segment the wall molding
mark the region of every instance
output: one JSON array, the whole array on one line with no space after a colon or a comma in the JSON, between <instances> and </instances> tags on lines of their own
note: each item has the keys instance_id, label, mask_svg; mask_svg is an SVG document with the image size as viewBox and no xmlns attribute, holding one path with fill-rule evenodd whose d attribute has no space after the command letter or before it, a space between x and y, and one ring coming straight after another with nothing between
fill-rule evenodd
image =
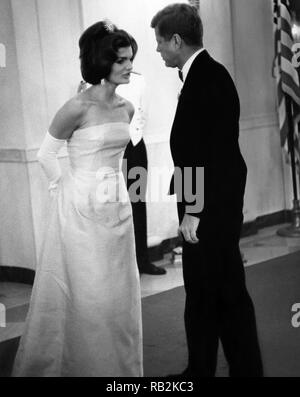
<instances>
[{"instance_id":1,"label":"wall molding","mask_svg":"<svg viewBox=\"0 0 300 397\"><path fill-rule=\"evenodd\" d=\"M26 151L21 149L0 149L0 162L5 163L11 163L9 162L18 163L25 163L27 162L27 158Z\"/></svg>"},{"instance_id":2,"label":"wall molding","mask_svg":"<svg viewBox=\"0 0 300 397\"><path fill-rule=\"evenodd\" d=\"M241 132L243 131L254 130L258 130L266 128L275 127L279 128L279 127L277 115L274 111L274 113L261 114L247 117L244 117L240 119L240 128Z\"/></svg>"},{"instance_id":3,"label":"wall molding","mask_svg":"<svg viewBox=\"0 0 300 397\"><path fill-rule=\"evenodd\" d=\"M282 224L291 222L292 218L292 210L282 210L277 212L265 215L259 216L255 219L253 221L245 222L242 229L241 237L245 237L257 234L260 230L264 228Z\"/></svg>"},{"instance_id":4,"label":"wall molding","mask_svg":"<svg viewBox=\"0 0 300 397\"><path fill-rule=\"evenodd\" d=\"M14 148L0 148L0 163L31 163L37 161L37 153L39 148L24 149ZM278 128L278 121L276 113L270 113L266 114L262 114L248 117L241 118L240 123L240 131L244 132L252 130L258 130L267 128L274 127ZM161 128L162 129L155 129L154 133L149 133L144 136L145 143L149 146L156 144L162 144L169 143L169 135L165 135L165 129ZM59 158L63 158L68 157L67 148L66 150L66 144L61 150L58 156Z\"/></svg>"},{"instance_id":5,"label":"wall molding","mask_svg":"<svg viewBox=\"0 0 300 397\"><path fill-rule=\"evenodd\" d=\"M240 118L240 132L244 132L252 130L259 130L267 128L279 128L278 118L276 112L263 114ZM156 130L155 133L150 134L146 134L144 138L146 144L149 145L164 143L169 143L169 135L165 135L165 130L161 129L162 130Z\"/></svg>"},{"instance_id":6,"label":"wall molding","mask_svg":"<svg viewBox=\"0 0 300 397\"><path fill-rule=\"evenodd\" d=\"M0 148L0 163L30 163L37 162L37 155L39 148L29 149L25 149L5 148ZM68 155L66 147L63 147L60 152L58 156L58 158L63 158L68 157Z\"/></svg>"}]
</instances>

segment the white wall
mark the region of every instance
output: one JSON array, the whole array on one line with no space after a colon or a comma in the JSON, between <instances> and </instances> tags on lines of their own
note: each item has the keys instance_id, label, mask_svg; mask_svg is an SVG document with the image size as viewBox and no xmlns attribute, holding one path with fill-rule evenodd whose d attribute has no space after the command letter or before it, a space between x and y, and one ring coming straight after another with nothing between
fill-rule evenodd
<instances>
[{"instance_id":1,"label":"white wall","mask_svg":"<svg viewBox=\"0 0 300 397\"><path fill-rule=\"evenodd\" d=\"M70 96L75 94L80 77L77 41L81 32L80 9L78 0L6 0L0 2L0 42L4 44L6 49L6 67L0 69L0 84L1 88L0 105L0 220L0 265L34 268L40 251L45 217L48 203L46 179L36 160L36 154L50 122L55 112Z\"/></svg>"},{"instance_id":2,"label":"white wall","mask_svg":"<svg viewBox=\"0 0 300 397\"><path fill-rule=\"evenodd\" d=\"M241 101L241 133L240 138L241 146L248 168L248 176L245 200L245 220L254 220L257 216L275 212L284 209L286 201L282 159L276 105L275 81L272 74L273 50L274 52L272 17L272 4L270 0L265 1L257 0L231 0L233 39L233 47L235 66L235 78Z\"/></svg>"}]
</instances>

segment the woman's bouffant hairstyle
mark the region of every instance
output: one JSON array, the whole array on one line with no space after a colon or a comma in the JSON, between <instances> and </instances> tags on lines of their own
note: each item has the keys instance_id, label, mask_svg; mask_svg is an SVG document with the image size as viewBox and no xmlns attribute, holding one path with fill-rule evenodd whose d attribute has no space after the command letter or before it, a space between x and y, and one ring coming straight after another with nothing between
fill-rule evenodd
<instances>
[{"instance_id":1,"label":"woman's bouffant hairstyle","mask_svg":"<svg viewBox=\"0 0 300 397\"><path fill-rule=\"evenodd\" d=\"M115 25L104 21L100 21L91 26L84 31L79 40L80 55L79 56L81 63L81 71L84 81L93 85L99 84L101 80L108 77L111 71L112 66L118 58L118 49L126 47L131 47L133 52L133 58L136 56L138 46L133 37L123 30L118 29Z\"/></svg>"},{"instance_id":2,"label":"woman's bouffant hairstyle","mask_svg":"<svg viewBox=\"0 0 300 397\"><path fill-rule=\"evenodd\" d=\"M170 40L174 34L179 34L186 44L190 46L197 46L203 47L203 27L201 19L196 8L190 5L181 3L175 3L166 7L157 13L153 18L151 22L151 28L156 28L157 27L159 34L166 39Z\"/></svg>"}]
</instances>

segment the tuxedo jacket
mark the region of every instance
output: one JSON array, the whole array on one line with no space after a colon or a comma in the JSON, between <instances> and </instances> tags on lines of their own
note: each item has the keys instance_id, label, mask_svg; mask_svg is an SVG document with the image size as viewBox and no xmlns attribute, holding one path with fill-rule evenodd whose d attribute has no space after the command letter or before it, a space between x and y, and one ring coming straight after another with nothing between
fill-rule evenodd
<instances>
[{"instance_id":1,"label":"tuxedo jacket","mask_svg":"<svg viewBox=\"0 0 300 397\"><path fill-rule=\"evenodd\" d=\"M216 61L204 49L195 59L191 66L185 81L179 98L170 138L170 147L175 168L181 170L183 191L179 195L177 190L173 175L170 186L170 194L177 193L178 204L183 216L185 212L210 222L213 217L239 216L242 214L243 200L247 169L239 148L239 127L240 107L238 95L233 80L225 67ZM186 200L185 190L196 192L197 174L196 167L204 167L204 206L202 210L197 212L186 210L194 203ZM185 178L184 170L188 166L193 172L191 177Z\"/></svg>"}]
</instances>

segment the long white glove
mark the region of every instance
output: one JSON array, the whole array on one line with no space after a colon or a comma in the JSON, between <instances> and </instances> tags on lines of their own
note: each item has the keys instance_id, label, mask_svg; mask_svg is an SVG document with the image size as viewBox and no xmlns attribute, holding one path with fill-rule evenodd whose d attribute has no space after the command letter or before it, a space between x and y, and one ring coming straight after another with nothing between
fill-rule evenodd
<instances>
[{"instance_id":1,"label":"long white glove","mask_svg":"<svg viewBox=\"0 0 300 397\"><path fill-rule=\"evenodd\" d=\"M60 166L57 157L58 152L63 145L66 140L54 138L47 130L46 135L38 152L37 158L43 169L49 181L49 186L48 188L51 194L57 189L58 183L62 175Z\"/></svg>"}]
</instances>

